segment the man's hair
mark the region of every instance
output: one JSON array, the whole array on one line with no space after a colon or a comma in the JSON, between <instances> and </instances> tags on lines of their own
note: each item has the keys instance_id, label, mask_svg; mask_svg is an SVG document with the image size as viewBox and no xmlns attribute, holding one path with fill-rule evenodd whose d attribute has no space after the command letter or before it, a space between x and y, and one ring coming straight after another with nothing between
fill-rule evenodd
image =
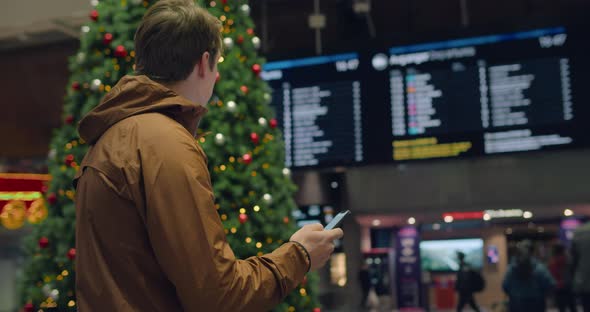
<instances>
[{"instance_id":1,"label":"man's hair","mask_svg":"<svg viewBox=\"0 0 590 312\"><path fill-rule=\"evenodd\" d=\"M190 74L197 63L201 58L204 52L210 52L209 64L211 69L215 67L217 53L222 53L221 22L206 10L198 6L191 0L161 0L154 4L145 14L135 34L136 73L145 75L155 80L169 82L185 80Z\"/></svg>"}]
</instances>

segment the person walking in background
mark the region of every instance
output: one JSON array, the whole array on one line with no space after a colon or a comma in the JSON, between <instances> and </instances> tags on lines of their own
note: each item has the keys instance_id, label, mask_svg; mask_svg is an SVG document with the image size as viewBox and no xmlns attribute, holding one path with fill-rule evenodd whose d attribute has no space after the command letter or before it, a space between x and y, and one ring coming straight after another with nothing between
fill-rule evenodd
<instances>
[{"instance_id":1,"label":"person walking in background","mask_svg":"<svg viewBox=\"0 0 590 312\"><path fill-rule=\"evenodd\" d=\"M573 273L573 289L580 298L583 306L584 312L590 312L590 222L577 229L574 233L574 237L572 241L572 258L574 275Z\"/></svg>"},{"instance_id":2,"label":"person walking in background","mask_svg":"<svg viewBox=\"0 0 590 312\"><path fill-rule=\"evenodd\" d=\"M510 265L503 282L503 289L509 298L509 312L519 312L523 311L530 312L541 312L546 311L546 296L555 287L555 282L545 265L532 257L532 245L530 241L523 241L517 245L517 255L515 260Z\"/></svg>"},{"instance_id":3,"label":"person walking in background","mask_svg":"<svg viewBox=\"0 0 590 312\"><path fill-rule=\"evenodd\" d=\"M361 307L365 307L367 303L367 299L369 292L371 288L371 278L370 276L369 265L366 263L364 261L359 272L359 281L361 288L362 292L362 296Z\"/></svg>"},{"instance_id":4,"label":"person walking in background","mask_svg":"<svg viewBox=\"0 0 590 312\"><path fill-rule=\"evenodd\" d=\"M473 295L475 292L483 290L484 281L481 274L473 270L469 264L465 260L465 254L461 252L457 252L457 256L459 261L459 268L457 275L455 287L458 294L459 300L457 308L457 312L461 312L466 304L469 304L473 310L479 312L479 308L475 301Z\"/></svg>"},{"instance_id":5,"label":"person walking in background","mask_svg":"<svg viewBox=\"0 0 590 312\"><path fill-rule=\"evenodd\" d=\"M576 307L575 298L573 294L572 287L570 259L567 255L565 245L558 243L553 246L552 255L549 265L549 269L556 283L554 295L556 304L560 312L570 311L572 312L576 312Z\"/></svg>"}]
</instances>

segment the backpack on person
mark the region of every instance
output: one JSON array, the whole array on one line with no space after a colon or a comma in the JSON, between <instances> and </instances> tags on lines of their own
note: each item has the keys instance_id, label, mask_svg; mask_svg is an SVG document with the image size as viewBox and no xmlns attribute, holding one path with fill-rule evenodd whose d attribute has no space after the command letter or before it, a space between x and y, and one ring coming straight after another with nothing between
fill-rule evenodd
<instances>
[{"instance_id":1,"label":"backpack on person","mask_svg":"<svg viewBox=\"0 0 590 312\"><path fill-rule=\"evenodd\" d=\"M472 290L475 292L480 292L484 290L485 288L485 280L480 272L474 270L470 270L470 281L472 286Z\"/></svg>"}]
</instances>

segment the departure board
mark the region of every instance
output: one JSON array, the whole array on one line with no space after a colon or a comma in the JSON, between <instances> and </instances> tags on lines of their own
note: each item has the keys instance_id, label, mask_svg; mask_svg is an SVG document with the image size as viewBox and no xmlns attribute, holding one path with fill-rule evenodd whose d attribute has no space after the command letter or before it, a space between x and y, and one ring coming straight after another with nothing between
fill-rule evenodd
<instances>
[{"instance_id":1,"label":"departure board","mask_svg":"<svg viewBox=\"0 0 590 312\"><path fill-rule=\"evenodd\" d=\"M589 146L590 105L584 89L590 82L587 76L590 71L585 34L568 32L564 27L550 28L397 46L381 50L366 50L350 53L267 63L262 76L268 81L273 91L273 104L284 133L287 156L286 164L290 167L349 165L395 162L426 159L492 155L513 152L536 151Z\"/></svg>"},{"instance_id":2,"label":"departure board","mask_svg":"<svg viewBox=\"0 0 590 312\"><path fill-rule=\"evenodd\" d=\"M345 54L288 61L266 64L262 77L268 80L273 89L272 97L278 121L282 128L286 151L286 165L290 167L349 164L363 161L363 150L360 76L356 73L359 62L357 53Z\"/></svg>"}]
</instances>

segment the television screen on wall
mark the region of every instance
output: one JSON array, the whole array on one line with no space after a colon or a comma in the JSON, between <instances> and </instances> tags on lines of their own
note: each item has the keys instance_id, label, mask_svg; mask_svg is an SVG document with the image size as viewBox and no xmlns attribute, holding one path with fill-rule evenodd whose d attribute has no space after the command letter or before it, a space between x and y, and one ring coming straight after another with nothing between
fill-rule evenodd
<instances>
[{"instance_id":1,"label":"television screen on wall","mask_svg":"<svg viewBox=\"0 0 590 312\"><path fill-rule=\"evenodd\" d=\"M434 272L454 272L459 270L459 261L457 255L458 251L465 254L465 260L473 269L480 270L483 268L484 243L482 239L478 238L469 238L465 239L433 240L420 241L420 253L422 270Z\"/></svg>"}]
</instances>

